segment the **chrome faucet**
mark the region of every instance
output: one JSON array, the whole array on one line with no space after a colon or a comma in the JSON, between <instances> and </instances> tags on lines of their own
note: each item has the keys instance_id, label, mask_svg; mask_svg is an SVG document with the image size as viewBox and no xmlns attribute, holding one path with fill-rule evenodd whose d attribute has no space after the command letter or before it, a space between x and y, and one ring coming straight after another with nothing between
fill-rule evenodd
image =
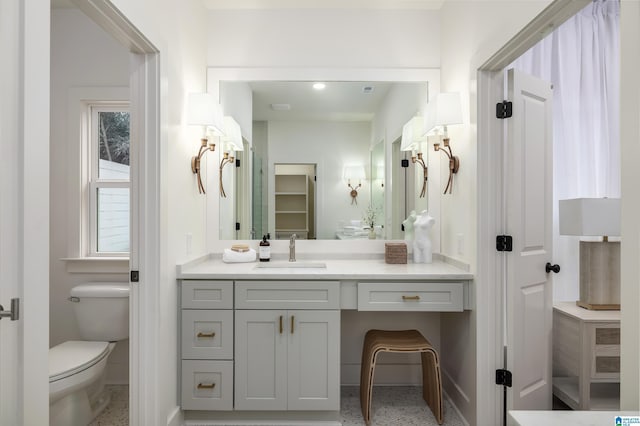
<instances>
[{"instance_id":1,"label":"chrome faucet","mask_svg":"<svg viewBox=\"0 0 640 426\"><path fill-rule=\"evenodd\" d=\"M289 253L289 262L294 262L296 261L295 256L295 241L297 237L295 233L290 236Z\"/></svg>"}]
</instances>

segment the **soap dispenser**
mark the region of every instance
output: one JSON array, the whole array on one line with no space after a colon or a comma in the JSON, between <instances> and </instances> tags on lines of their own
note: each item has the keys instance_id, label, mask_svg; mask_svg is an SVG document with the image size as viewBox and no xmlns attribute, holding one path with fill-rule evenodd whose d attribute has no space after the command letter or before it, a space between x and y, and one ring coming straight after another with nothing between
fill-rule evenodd
<instances>
[{"instance_id":1,"label":"soap dispenser","mask_svg":"<svg viewBox=\"0 0 640 426\"><path fill-rule=\"evenodd\" d=\"M263 235L263 239L262 240L259 244L259 260L262 262L269 261L270 259L270 243L267 239L267 236Z\"/></svg>"}]
</instances>

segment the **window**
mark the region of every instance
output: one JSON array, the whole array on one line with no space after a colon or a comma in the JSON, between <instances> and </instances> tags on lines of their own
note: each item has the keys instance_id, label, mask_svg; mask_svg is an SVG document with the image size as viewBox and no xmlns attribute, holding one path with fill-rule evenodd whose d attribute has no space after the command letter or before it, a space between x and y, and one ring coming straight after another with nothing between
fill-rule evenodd
<instances>
[{"instance_id":1,"label":"window","mask_svg":"<svg viewBox=\"0 0 640 426\"><path fill-rule=\"evenodd\" d=\"M87 256L127 256L130 248L130 234L129 230L130 218L130 115L127 103L93 102L87 105L89 110L85 116L88 120L88 155L87 210L89 230Z\"/></svg>"}]
</instances>

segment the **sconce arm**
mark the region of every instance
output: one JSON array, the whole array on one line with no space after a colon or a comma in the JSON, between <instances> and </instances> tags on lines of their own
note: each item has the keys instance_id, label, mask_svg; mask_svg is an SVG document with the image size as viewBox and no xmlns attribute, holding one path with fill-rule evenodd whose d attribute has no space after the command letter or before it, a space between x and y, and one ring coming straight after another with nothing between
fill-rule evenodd
<instances>
[{"instance_id":1,"label":"sconce arm","mask_svg":"<svg viewBox=\"0 0 640 426\"><path fill-rule=\"evenodd\" d=\"M235 159L235 157L233 156L229 156L229 152L225 152L222 159L220 163L219 172L219 188L221 197L227 198L226 197L226 193L224 189L222 176L223 172L223 168L228 164L234 163Z\"/></svg>"},{"instance_id":2,"label":"sconce arm","mask_svg":"<svg viewBox=\"0 0 640 426\"><path fill-rule=\"evenodd\" d=\"M197 175L197 181L198 189L200 194L206 194L206 192L202 181L201 174L201 160L204 155L207 151L215 151L215 143L208 144L208 138L201 138L201 145L196 156L191 157L191 169L193 173Z\"/></svg>"}]
</instances>

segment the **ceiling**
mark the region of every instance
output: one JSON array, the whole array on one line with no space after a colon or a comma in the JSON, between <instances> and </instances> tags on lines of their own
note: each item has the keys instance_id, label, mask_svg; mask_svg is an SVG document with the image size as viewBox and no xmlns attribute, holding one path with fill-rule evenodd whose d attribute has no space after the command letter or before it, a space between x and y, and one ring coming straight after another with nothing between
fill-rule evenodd
<instances>
[{"instance_id":1,"label":"ceiling","mask_svg":"<svg viewBox=\"0 0 640 426\"><path fill-rule=\"evenodd\" d=\"M440 9L445 0L202 0L206 8L213 9Z\"/></svg>"},{"instance_id":2,"label":"ceiling","mask_svg":"<svg viewBox=\"0 0 640 426\"><path fill-rule=\"evenodd\" d=\"M323 9L440 9L445 0L201 0L207 9ZM74 8L76 7L71 0L51 0L51 4L52 8Z\"/></svg>"},{"instance_id":3,"label":"ceiling","mask_svg":"<svg viewBox=\"0 0 640 426\"><path fill-rule=\"evenodd\" d=\"M248 83L253 92L253 119L257 121L298 121L302 120L313 121L319 120L326 121L370 121L390 88L395 83L387 82L326 82L325 90L315 90L312 86L314 82L261 81ZM274 110L271 104L291 106L289 110ZM364 87L373 88L369 93L365 93Z\"/></svg>"}]
</instances>

